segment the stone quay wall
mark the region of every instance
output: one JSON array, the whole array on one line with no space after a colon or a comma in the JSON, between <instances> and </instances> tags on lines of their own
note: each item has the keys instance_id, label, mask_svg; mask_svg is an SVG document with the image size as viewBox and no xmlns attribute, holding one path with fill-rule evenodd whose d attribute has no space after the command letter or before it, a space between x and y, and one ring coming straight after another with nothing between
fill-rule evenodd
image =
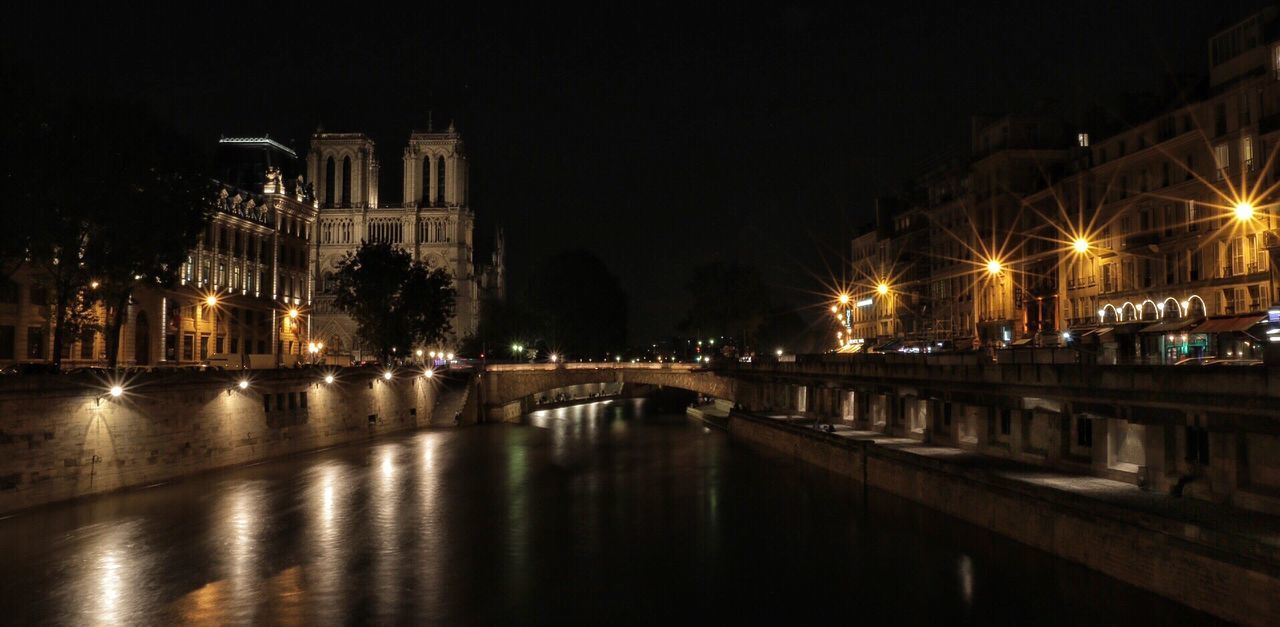
<instances>
[{"instance_id":1,"label":"stone quay wall","mask_svg":"<svg viewBox=\"0 0 1280 627\"><path fill-rule=\"evenodd\" d=\"M728 420L731 438L783 453L853 480L857 484L893 494L1140 587L1234 622L1245 624L1280 624L1280 561L1259 547L1242 547L1195 525L1151 520L1140 513L1077 498L1061 492L1002 480L982 472L954 467L941 460L925 459L864 440L852 440L736 412Z\"/></svg>"},{"instance_id":2,"label":"stone quay wall","mask_svg":"<svg viewBox=\"0 0 1280 627\"><path fill-rule=\"evenodd\" d=\"M438 400L464 396L466 382L445 377L397 376L388 382L374 369L349 368L337 371L305 370L251 371L247 389L239 389L240 373L210 372L140 375L126 382L122 396L113 399L108 392L111 382L92 375L26 376L0 379L0 513L137 486L144 486L192 474L353 442L388 433L436 425L452 426L454 417L432 416ZM324 383L325 371L335 373L334 383Z\"/></svg>"}]
</instances>

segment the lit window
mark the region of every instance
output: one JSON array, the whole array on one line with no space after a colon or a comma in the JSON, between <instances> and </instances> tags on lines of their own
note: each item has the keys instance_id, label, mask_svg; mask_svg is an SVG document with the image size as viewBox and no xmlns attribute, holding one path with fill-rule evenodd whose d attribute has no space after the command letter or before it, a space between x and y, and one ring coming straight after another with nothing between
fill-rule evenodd
<instances>
[{"instance_id":1,"label":"lit window","mask_svg":"<svg viewBox=\"0 0 1280 627\"><path fill-rule=\"evenodd\" d=\"M1078 133L1078 143L1080 147L1089 147L1089 133Z\"/></svg>"},{"instance_id":2,"label":"lit window","mask_svg":"<svg viewBox=\"0 0 1280 627\"><path fill-rule=\"evenodd\" d=\"M1246 171L1252 171L1254 167L1253 138L1248 135L1243 135L1240 141L1240 153L1242 165Z\"/></svg>"},{"instance_id":3,"label":"lit window","mask_svg":"<svg viewBox=\"0 0 1280 627\"><path fill-rule=\"evenodd\" d=\"M1224 142L1213 146L1213 151L1217 173L1217 178L1220 180L1225 177L1226 171L1230 165L1228 145Z\"/></svg>"}]
</instances>

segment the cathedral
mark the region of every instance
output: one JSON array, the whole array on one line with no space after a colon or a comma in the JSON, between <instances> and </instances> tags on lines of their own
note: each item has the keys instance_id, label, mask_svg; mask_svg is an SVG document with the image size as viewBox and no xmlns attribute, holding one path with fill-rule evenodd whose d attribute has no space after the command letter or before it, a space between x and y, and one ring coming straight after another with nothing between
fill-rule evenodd
<instances>
[{"instance_id":1,"label":"cathedral","mask_svg":"<svg viewBox=\"0 0 1280 627\"><path fill-rule=\"evenodd\" d=\"M400 202L379 200L379 166L374 143L365 133L315 131L306 161L306 179L312 182L319 211L316 223L312 260L317 289L312 310L312 337L325 344L325 353L335 356L348 355L357 360L375 356L359 343L354 322L333 306L333 272L347 253L355 251L363 241L389 243L404 249L431 268L445 268L453 277L457 295L456 310L449 341L452 347L476 330L481 299L504 297L503 240L498 232L489 263L477 264L473 258L475 217L468 200L468 161L464 142L452 123L444 132L412 132L403 153L403 194Z\"/></svg>"}]
</instances>

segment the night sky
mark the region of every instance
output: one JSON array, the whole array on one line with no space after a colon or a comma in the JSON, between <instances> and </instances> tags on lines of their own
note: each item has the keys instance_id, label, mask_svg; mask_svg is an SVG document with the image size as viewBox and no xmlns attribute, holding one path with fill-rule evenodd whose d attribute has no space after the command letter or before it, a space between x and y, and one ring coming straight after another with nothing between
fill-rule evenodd
<instances>
[{"instance_id":1,"label":"night sky","mask_svg":"<svg viewBox=\"0 0 1280 627\"><path fill-rule=\"evenodd\" d=\"M631 299L632 341L670 332L684 311L689 266L717 258L757 264L785 302L801 310L817 301L818 279L837 269L854 230L870 222L873 198L892 191L937 156L967 149L969 115L1049 108L1071 119L1121 93L1157 92L1170 82L1188 84L1207 72L1206 35L1266 1L1225 0L1212 2L1022 3L984 10L932 3L897 3L832 12L782 7L747 13L645 3L589 9L540 3L515 11L496 5L368 7L368 16L261 10L266 4L201 9L169 4L163 10L110 13L106 10L6 8L3 60L44 77L67 95L89 90L141 100L191 138L212 143L220 136L269 134L303 152L317 123L332 131L366 131L378 144L384 201L400 199L401 155L410 129L425 129L430 110L438 129L455 119L468 144L472 164L471 198L482 242L500 224L507 232L509 277L519 283L538 259L568 248L586 248L599 254L620 278Z\"/></svg>"}]
</instances>

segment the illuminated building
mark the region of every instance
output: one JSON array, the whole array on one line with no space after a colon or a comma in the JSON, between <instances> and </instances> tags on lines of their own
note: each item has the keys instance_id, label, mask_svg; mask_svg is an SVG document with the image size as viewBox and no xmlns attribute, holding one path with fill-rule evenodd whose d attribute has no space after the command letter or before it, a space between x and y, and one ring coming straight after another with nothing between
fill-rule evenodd
<instances>
[{"instance_id":1,"label":"illuminated building","mask_svg":"<svg viewBox=\"0 0 1280 627\"><path fill-rule=\"evenodd\" d=\"M485 294L501 298L504 291L503 240L499 232L490 264L476 264L473 259L473 232L475 217L469 203L469 165L462 137L451 124L445 131L412 132L403 153L403 201L380 201L378 194L379 165L373 141L364 133L340 133L318 130L312 135L307 167L310 177L317 182L316 196L320 207L313 274L318 284L315 312L315 336L325 342L331 354L350 355L357 359L365 357L355 336L355 323L332 306L333 273L343 257L365 241L390 243L406 250L431 268L443 268L453 276L457 297L451 340L454 344L476 329L479 301Z\"/></svg>"}]
</instances>

